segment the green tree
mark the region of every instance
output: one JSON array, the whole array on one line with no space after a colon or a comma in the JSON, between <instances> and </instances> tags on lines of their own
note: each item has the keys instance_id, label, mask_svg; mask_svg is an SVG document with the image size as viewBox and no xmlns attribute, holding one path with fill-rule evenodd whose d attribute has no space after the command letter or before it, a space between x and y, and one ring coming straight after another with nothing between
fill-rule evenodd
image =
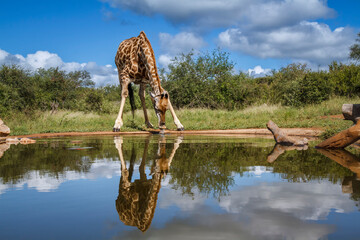
<instances>
[{"instance_id":1,"label":"green tree","mask_svg":"<svg viewBox=\"0 0 360 240\"><path fill-rule=\"evenodd\" d=\"M196 55L192 52L191 53L178 55L169 66L169 73L163 75L165 79L164 84L164 88L169 92L173 104L177 107L196 107L219 108L224 107L225 100L228 96L224 96L220 89L225 80L231 78L233 71L234 65L229 58L229 54L218 49L217 49L212 52L203 53Z\"/></svg>"},{"instance_id":2,"label":"green tree","mask_svg":"<svg viewBox=\"0 0 360 240\"><path fill-rule=\"evenodd\" d=\"M356 42L359 42L354 44L350 47L350 58L354 60L359 61L360 59L360 32L356 35L359 37L356 38Z\"/></svg>"},{"instance_id":3,"label":"green tree","mask_svg":"<svg viewBox=\"0 0 360 240\"><path fill-rule=\"evenodd\" d=\"M36 84L33 80L29 71L21 68L15 65L9 66L3 65L0 70L0 91L1 115L11 110L23 111L21 110L33 108L35 101Z\"/></svg>"},{"instance_id":4,"label":"green tree","mask_svg":"<svg viewBox=\"0 0 360 240\"><path fill-rule=\"evenodd\" d=\"M305 64L298 64L294 63L290 64L286 67L281 68L279 71L273 73L271 84L272 99L271 99L273 103L280 103L287 106L298 106L302 105L301 98L300 83L304 78L310 71Z\"/></svg>"}]
</instances>

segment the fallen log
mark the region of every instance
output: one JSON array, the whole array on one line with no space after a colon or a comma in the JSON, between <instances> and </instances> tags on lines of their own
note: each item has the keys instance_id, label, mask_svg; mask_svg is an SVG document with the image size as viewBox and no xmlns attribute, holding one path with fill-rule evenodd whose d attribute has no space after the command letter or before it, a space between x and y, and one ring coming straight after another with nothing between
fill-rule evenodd
<instances>
[{"instance_id":1,"label":"fallen log","mask_svg":"<svg viewBox=\"0 0 360 240\"><path fill-rule=\"evenodd\" d=\"M360 176L360 159L355 155L351 153L344 149L317 149L317 151L334 161L346 168L347 168L351 171L356 174L358 180Z\"/></svg>"},{"instance_id":2,"label":"fallen log","mask_svg":"<svg viewBox=\"0 0 360 240\"><path fill-rule=\"evenodd\" d=\"M290 137L276 125L273 121L269 120L269 121L266 126L270 130L273 135L276 142L277 143L281 145L290 146L303 146L308 144L308 140L305 138L301 139L292 137Z\"/></svg>"},{"instance_id":3,"label":"fallen log","mask_svg":"<svg viewBox=\"0 0 360 240\"><path fill-rule=\"evenodd\" d=\"M360 121L357 121L359 122L355 125L347 129L342 131L339 133L327 139L316 146L316 148L344 148L355 142L360 139Z\"/></svg>"},{"instance_id":4,"label":"fallen log","mask_svg":"<svg viewBox=\"0 0 360 240\"><path fill-rule=\"evenodd\" d=\"M294 146L288 146L277 144L276 143L272 151L267 157L267 162L272 163L282 154L287 151L296 150L306 150L308 149L308 145L301 146L297 146L293 145Z\"/></svg>"},{"instance_id":5,"label":"fallen log","mask_svg":"<svg viewBox=\"0 0 360 240\"><path fill-rule=\"evenodd\" d=\"M360 139L360 104L343 104L342 108L342 112L345 120L349 120L353 121L355 125L327 139L316 146L316 148L344 148L354 143Z\"/></svg>"}]
</instances>

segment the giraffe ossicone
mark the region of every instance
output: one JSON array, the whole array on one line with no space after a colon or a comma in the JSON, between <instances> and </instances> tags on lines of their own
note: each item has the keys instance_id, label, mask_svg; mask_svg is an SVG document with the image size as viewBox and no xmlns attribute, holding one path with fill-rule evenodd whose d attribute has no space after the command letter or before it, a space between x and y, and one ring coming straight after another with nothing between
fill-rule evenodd
<instances>
[{"instance_id":1,"label":"giraffe ossicone","mask_svg":"<svg viewBox=\"0 0 360 240\"><path fill-rule=\"evenodd\" d=\"M131 85L131 83L138 84L140 85L139 94L144 114L146 127L154 127L150 122L148 117L145 102L145 88L148 83L152 89L150 96L158 119L159 129L165 129L165 116L166 110L170 110L175 124L177 126L177 130L181 131L185 129L177 117L171 104L169 94L161 86L156 64L155 57L151 44L143 31L141 31L138 37L134 37L127 39L120 43L115 59L115 63L118 70L119 79L122 90L122 94L119 112L113 128L114 133L115 132L119 131L123 124L122 117L126 98L129 96L132 109L134 112L133 95Z\"/></svg>"}]
</instances>

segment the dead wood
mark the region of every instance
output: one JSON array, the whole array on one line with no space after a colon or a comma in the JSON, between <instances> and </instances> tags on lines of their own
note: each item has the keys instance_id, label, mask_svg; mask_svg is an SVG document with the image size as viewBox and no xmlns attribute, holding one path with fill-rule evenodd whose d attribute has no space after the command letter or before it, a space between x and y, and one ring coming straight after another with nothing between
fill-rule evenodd
<instances>
[{"instance_id":1,"label":"dead wood","mask_svg":"<svg viewBox=\"0 0 360 240\"><path fill-rule=\"evenodd\" d=\"M273 135L276 142L276 143L287 146L293 146L291 145L299 146L303 146L308 144L308 140L305 138L302 139L298 138L290 137L273 122L274 121L269 120L268 124L267 122L267 127L271 132Z\"/></svg>"}]
</instances>

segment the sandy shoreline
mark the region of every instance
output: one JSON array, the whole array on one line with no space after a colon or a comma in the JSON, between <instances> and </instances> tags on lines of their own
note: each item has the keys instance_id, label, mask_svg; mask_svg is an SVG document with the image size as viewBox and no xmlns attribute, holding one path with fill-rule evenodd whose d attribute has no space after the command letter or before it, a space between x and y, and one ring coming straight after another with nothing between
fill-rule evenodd
<instances>
[{"instance_id":1,"label":"sandy shoreline","mask_svg":"<svg viewBox=\"0 0 360 240\"><path fill-rule=\"evenodd\" d=\"M44 133L24 135L10 136L6 138L21 138L25 137L30 138L50 138L59 137L82 136L94 136L96 135L101 136L110 135L114 136L121 135L141 135L158 134L160 130L155 130L151 131L146 131L124 132L101 131L95 132L73 132L51 133ZM271 132L265 128L257 129L254 128L250 129L241 129L219 130L187 130L183 131L165 130L165 134L180 135L247 135L268 136L272 136ZM320 136L323 131L319 128L282 128L288 135L293 136L312 137L316 137Z\"/></svg>"}]
</instances>

